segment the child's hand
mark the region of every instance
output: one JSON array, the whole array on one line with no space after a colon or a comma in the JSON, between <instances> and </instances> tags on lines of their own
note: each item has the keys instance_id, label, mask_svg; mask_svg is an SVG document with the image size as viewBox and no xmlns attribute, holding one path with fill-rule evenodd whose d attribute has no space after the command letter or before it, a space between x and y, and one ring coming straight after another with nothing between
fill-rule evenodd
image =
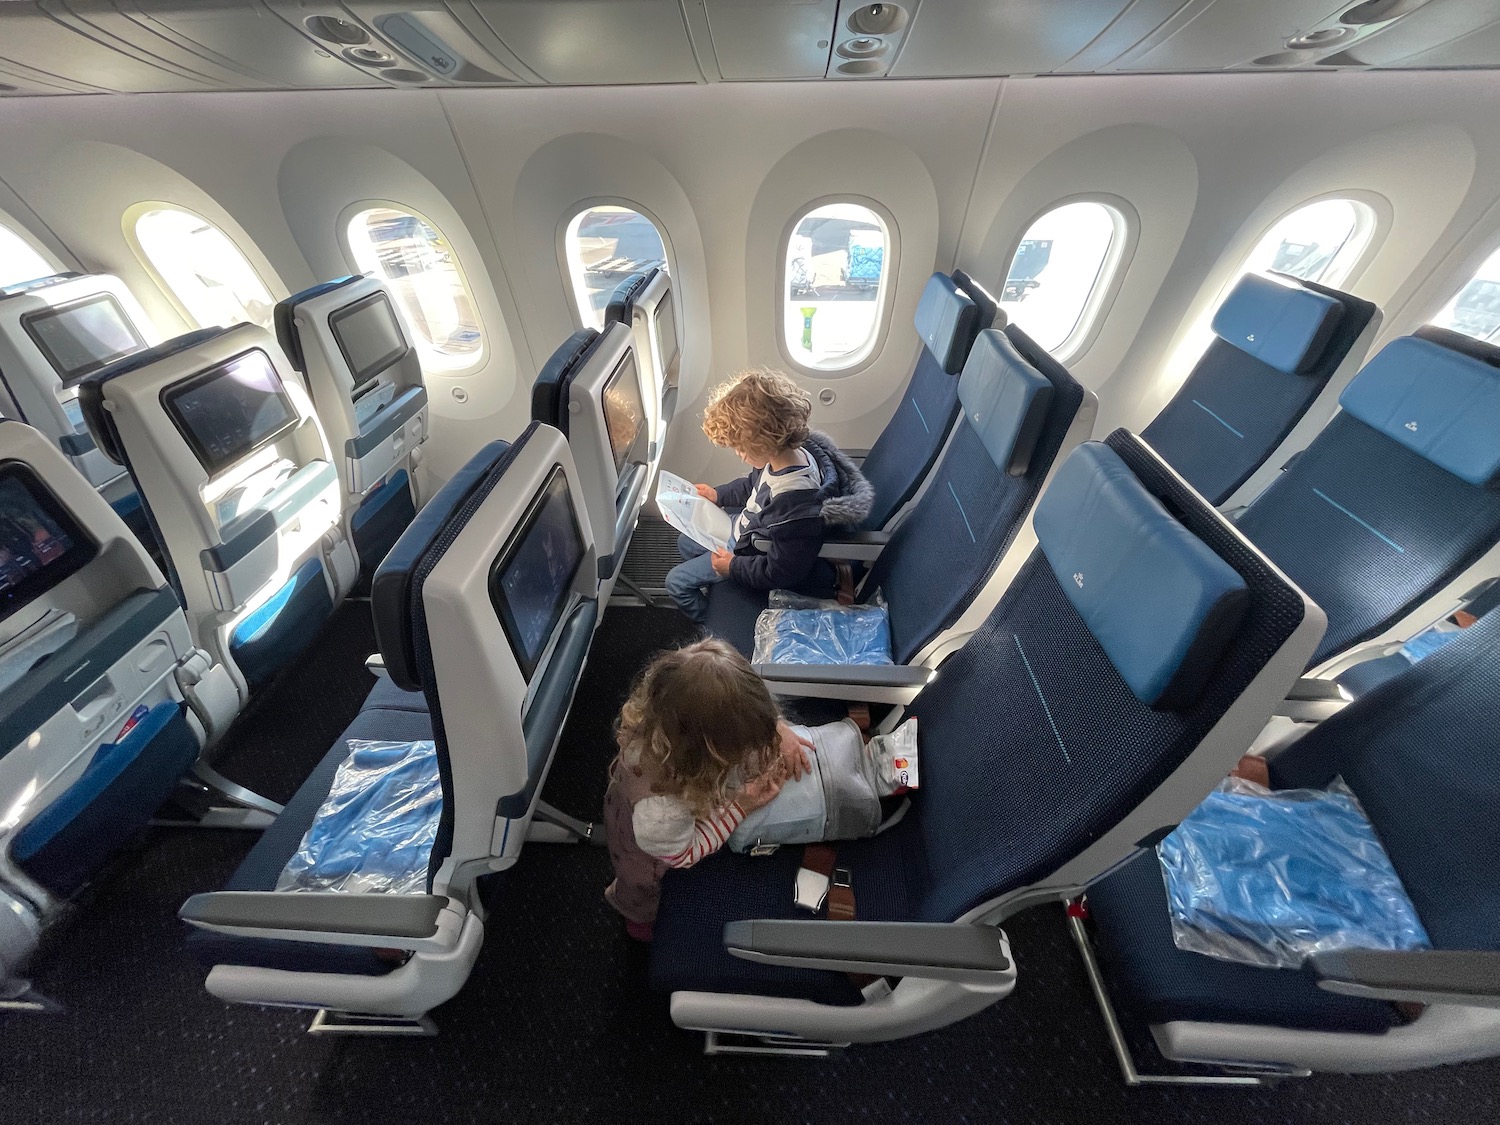
<instances>
[{"instance_id":1,"label":"child's hand","mask_svg":"<svg viewBox=\"0 0 1500 1125\"><path fill-rule=\"evenodd\" d=\"M786 779L784 770L774 768L765 775L750 782L743 787L737 799L740 806L747 814L767 805L778 795Z\"/></svg>"},{"instance_id":2,"label":"child's hand","mask_svg":"<svg viewBox=\"0 0 1500 1125\"><path fill-rule=\"evenodd\" d=\"M720 549L712 552L711 561L714 572L721 577L728 577L730 573L733 555L730 551Z\"/></svg>"},{"instance_id":3,"label":"child's hand","mask_svg":"<svg viewBox=\"0 0 1500 1125\"><path fill-rule=\"evenodd\" d=\"M797 780L811 771L811 763L807 751L816 749L810 740L795 733L784 720L779 720L777 725L780 737L780 746L783 764L789 775L788 780Z\"/></svg>"},{"instance_id":4,"label":"child's hand","mask_svg":"<svg viewBox=\"0 0 1500 1125\"><path fill-rule=\"evenodd\" d=\"M703 484L695 484L694 486L699 496L713 503L717 503L717 492L714 487Z\"/></svg>"}]
</instances>

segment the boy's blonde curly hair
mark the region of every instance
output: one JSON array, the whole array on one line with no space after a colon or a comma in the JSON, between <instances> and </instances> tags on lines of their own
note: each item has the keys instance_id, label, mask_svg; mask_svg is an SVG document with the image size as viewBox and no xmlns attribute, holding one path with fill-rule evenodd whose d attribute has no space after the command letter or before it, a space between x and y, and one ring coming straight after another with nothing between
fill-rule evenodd
<instances>
[{"instance_id":1,"label":"boy's blonde curly hair","mask_svg":"<svg viewBox=\"0 0 1500 1125\"><path fill-rule=\"evenodd\" d=\"M809 421L812 405L810 396L789 377L780 371L762 367L738 372L711 392L704 414L703 431L714 444L744 451L758 451L770 456L802 446L809 436Z\"/></svg>"}]
</instances>

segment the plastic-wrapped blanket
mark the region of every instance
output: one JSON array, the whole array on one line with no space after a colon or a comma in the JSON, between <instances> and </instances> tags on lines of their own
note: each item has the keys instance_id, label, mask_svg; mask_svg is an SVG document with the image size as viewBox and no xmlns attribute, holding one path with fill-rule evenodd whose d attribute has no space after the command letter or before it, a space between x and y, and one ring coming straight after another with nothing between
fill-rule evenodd
<instances>
[{"instance_id":1,"label":"plastic-wrapped blanket","mask_svg":"<svg viewBox=\"0 0 1500 1125\"><path fill-rule=\"evenodd\" d=\"M335 891L355 893L426 893L430 853L436 836L443 800L435 744L429 740L405 743L349 740L350 754L338 769L328 795L276 885L276 891Z\"/></svg>"},{"instance_id":2,"label":"plastic-wrapped blanket","mask_svg":"<svg viewBox=\"0 0 1500 1125\"><path fill-rule=\"evenodd\" d=\"M760 613L756 623L753 663L888 665L893 663L888 615L884 605L876 604L843 606L836 602L806 598L784 591L771 591L768 609Z\"/></svg>"},{"instance_id":3,"label":"plastic-wrapped blanket","mask_svg":"<svg viewBox=\"0 0 1500 1125\"><path fill-rule=\"evenodd\" d=\"M1385 851L1354 795L1340 781L1328 790L1269 790L1239 778L1228 778L1157 847L1167 891L1174 942L1179 949L1263 967L1297 968L1313 953L1352 948L1402 951L1429 947L1429 938Z\"/></svg>"}]
</instances>

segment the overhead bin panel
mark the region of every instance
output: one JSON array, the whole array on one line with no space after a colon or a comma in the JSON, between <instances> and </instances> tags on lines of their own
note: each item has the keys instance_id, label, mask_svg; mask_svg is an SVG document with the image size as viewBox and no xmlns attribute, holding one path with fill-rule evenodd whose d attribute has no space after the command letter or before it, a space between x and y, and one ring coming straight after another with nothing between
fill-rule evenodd
<instances>
[{"instance_id":1,"label":"overhead bin panel","mask_svg":"<svg viewBox=\"0 0 1500 1125\"><path fill-rule=\"evenodd\" d=\"M211 78L158 58L152 58L126 44L107 42L102 33L68 25L31 5L0 3L0 59L80 86L118 92L191 91L220 88Z\"/></svg>"},{"instance_id":2,"label":"overhead bin panel","mask_svg":"<svg viewBox=\"0 0 1500 1125\"><path fill-rule=\"evenodd\" d=\"M1493 67L1500 56L1500 12L1493 0L1429 0L1399 19L1373 31L1370 35L1327 61L1329 65L1365 65L1385 67Z\"/></svg>"},{"instance_id":3,"label":"overhead bin panel","mask_svg":"<svg viewBox=\"0 0 1500 1125\"><path fill-rule=\"evenodd\" d=\"M1341 4L1334 0L1217 0L1211 3L1192 3L1137 49L1124 55L1112 69L1131 71L1198 71L1226 69L1276 55L1275 66L1298 66L1298 52L1287 50L1287 41L1336 19L1340 11L1350 6L1350 0ZM1305 60L1310 63L1314 56L1308 53Z\"/></svg>"},{"instance_id":4,"label":"overhead bin panel","mask_svg":"<svg viewBox=\"0 0 1500 1125\"><path fill-rule=\"evenodd\" d=\"M923 0L914 6L905 42L889 73L902 78L980 76L1045 73L1058 69L1103 32L1130 6L1130 0Z\"/></svg>"},{"instance_id":5,"label":"overhead bin panel","mask_svg":"<svg viewBox=\"0 0 1500 1125\"><path fill-rule=\"evenodd\" d=\"M8 60L0 59L0 94L9 95L40 94L90 93L102 92L97 88L66 80ZM3 32L4 24L0 22L0 32Z\"/></svg>"},{"instance_id":6,"label":"overhead bin panel","mask_svg":"<svg viewBox=\"0 0 1500 1125\"><path fill-rule=\"evenodd\" d=\"M837 0L707 0L706 10L719 72L725 80L821 78L827 69L838 6Z\"/></svg>"},{"instance_id":7,"label":"overhead bin panel","mask_svg":"<svg viewBox=\"0 0 1500 1125\"><path fill-rule=\"evenodd\" d=\"M472 6L509 50L545 83L577 85L698 82L702 79L678 0L612 0L604 4L580 0L471 0Z\"/></svg>"},{"instance_id":8,"label":"overhead bin panel","mask_svg":"<svg viewBox=\"0 0 1500 1125\"><path fill-rule=\"evenodd\" d=\"M1056 70L1063 73L1081 73L1094 71L1105 67L1155 33L1170 19L1190 4L1193 0L1137 0L1115 19L1091 42Z\"/></svg>"},{"instance_id":9,"label":"overhead bin panel","mask_svg":"<svg viewBox=\"0 0 1500 1125\"><path fill-rule=\"evenodd\" d=\"M251 84L283 88L337 88L375 86L381 84L304 36L255 0L119 0L121 7L147 29L218 66L247 77Z\"/></svg>"}]
</instances>

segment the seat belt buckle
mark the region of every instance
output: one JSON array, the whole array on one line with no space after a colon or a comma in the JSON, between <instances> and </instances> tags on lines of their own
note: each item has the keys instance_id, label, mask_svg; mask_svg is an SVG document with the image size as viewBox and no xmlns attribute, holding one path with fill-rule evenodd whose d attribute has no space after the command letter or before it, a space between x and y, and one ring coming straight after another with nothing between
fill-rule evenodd
<instances>
[{"instance_id":1,"label":"seat belt buckle","mask_svg":"<svg viewBox=\"0 0 1500 1125\"><path fill-rule=\"evenodd\" d=\"M772 855L779 849L780 845L775 843L758 842L748 850L748 854L754 857L762 857Z\"/></svg>"},{"instance_id":2,"label":"seat belt buckle","mask_svg":"<svg viewBox=\"0 0 1500 1125\"><path fill-rule=\"evenodd\" d=\"M821 911L827 898L831 883L830 876L801 866L797 871L794 896L795 905L817 915Z\"/></svg>"}]
</instances>

